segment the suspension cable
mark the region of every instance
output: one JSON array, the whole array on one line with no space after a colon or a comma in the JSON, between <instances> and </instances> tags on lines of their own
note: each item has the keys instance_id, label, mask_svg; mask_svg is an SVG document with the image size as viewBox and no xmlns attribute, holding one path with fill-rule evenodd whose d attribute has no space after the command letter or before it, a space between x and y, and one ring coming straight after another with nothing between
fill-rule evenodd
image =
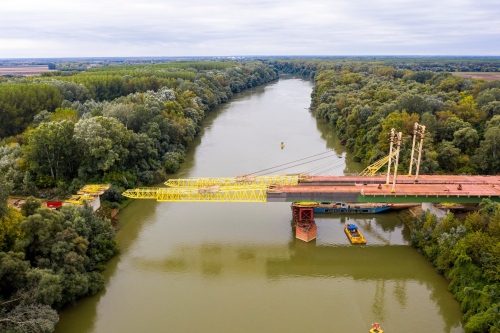
<instances>
[{"instance_id":1,"label":"suspension cable","mask_svg":"<svg viewBox=\"0 0 500 333\"><path fill-rule=\"evenodd\" d=\"M324 174L326 172L328 172L336 169L345 165L346 164L343 163L339 164L333 165L328 168L329 167L319 169L315 171L316 176L317 175Z\"/></svg>"},{"instance_id":2,"label":"suspension cable","mask_svg":"<svg viewBox=\"0 0 500 333\"><path fill-rule=\"evenodd\" d=\"M340 163L336 162L338 163L333 162L333 164L330 160L330 162L316 166L312 168L305 171L303 172L305 173L312 174L326 167L333 166L334 168L337 167L344 165L344 163L342 162Z\"/></svg>"},{"instance_id":3,"label":"suspension cable","mask_svg":"<svg viewBox=\"0 0 500 333\"><path fill-rule=\"evenodd\" d=\"M334 151L330 150L329 151L317 154L307 157L293 161L279 165L276 166L251 173L247 174L250 175L255 175L259 173L277 168L294 163L312 158L318 156L330 153L334 153L332 152ZM293 167L298 165L296 165L292 165L292 166L278 170L272 171L274 172L287 169ZM317 160L314 160L312 161L299 164L297 164L300 165L312 162Z\"/></svg>"},{"instance_id":4,"label":"suspension cable","mask_svg":"<svg viewBox=\"0 0 500 333\"><path fill-rule=\"evenodd\" d=\"M324 157L313 160L306 162L301 163L293 165L289 167L282 168L282 169L275 170L272 172L276 172L288 169L294 167L310 163L315 161L322 160L328 158L330 158L330 156L325 156L327 157Z\"/></svg>"}]
</instances>

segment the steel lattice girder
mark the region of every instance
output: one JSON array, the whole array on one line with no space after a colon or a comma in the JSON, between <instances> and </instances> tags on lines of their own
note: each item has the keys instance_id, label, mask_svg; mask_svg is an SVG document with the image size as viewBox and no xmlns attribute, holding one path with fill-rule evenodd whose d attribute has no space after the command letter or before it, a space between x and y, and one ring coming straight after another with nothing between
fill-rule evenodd
<instances>
[{"instance_id":1,"label":"steel lattice girder","mask_svg":"<svg viewBox=\"0 0 500 333\"><path fill-rule=\"evenodd\" d=\"M211 186L233 186L256 185L278 185L282 186L286 185L291 186L298 185L300 179L308 175L282 175L260 176L255 176L247 175L247 176L220 178L203 178L181 179L171 179L164 183L165 185L173 187L188 187Z\"/></svg>"},{"instance_id":2,"label":"steel lattice girder","mask_svg":"<svg viewBox=\"0 0 500 333\"><path fill-rule=\"evenodd\" d=\"M162 202L267 202L267 186L227 187L211 187L203 188L141 188L125 191L123 195L130 198L139 199L155 199Z\"/></svg>"}]
</instances>

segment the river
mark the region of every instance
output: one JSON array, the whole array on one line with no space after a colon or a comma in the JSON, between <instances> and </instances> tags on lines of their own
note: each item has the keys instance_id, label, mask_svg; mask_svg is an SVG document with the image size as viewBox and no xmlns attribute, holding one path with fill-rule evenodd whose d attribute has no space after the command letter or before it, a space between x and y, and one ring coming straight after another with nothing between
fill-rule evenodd
<instances>
[{"instance_id":1,"label":"river","mask_svg":"<svg viewBox=\"0 0 500 333\"><path fill-rule=\"evenodd\" d=\"M122 252L110 261L105 272L106 290L63 309L56 333L201 332L368 332L372 322L380 322L385 332L463 332L460 306L447 289L447 282L410 244L410 232L394 213L356 216L316 215L318 238L308 244L295 239L291 227L290 203L163 203L136 200L119 214L120 230L117 237ZM173 178L202 177L227 177L254 172L332 150L331 160L316 161L329 174L355 173L361 169L325 124L316 120L307 109L310 103L311 82L295 78L283 78L275 82L243 92L208 116L198 137L194 141L180 170ZM343 226L347 221L356 223L367 239L367 246L351 246L343 231ZM303 172L312 166L302 165L282 172Z\"/></svg>"}]
</instances>

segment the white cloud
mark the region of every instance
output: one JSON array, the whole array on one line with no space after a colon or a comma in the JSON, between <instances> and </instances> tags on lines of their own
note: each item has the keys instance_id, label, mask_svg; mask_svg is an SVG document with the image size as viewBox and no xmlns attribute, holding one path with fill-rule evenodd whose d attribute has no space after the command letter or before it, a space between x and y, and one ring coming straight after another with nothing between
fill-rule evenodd
<instances>
[{"instance_id":1,"label":"white cloud","mask_svg":"<svg viewBox=\"0 0 500 333\"><path fill-rule=\"evenodd\" d=\"M53 0L16 0L3 4L0 13L0 57L85 56L163 56L230 55L274 55L420 54L500 55L500 3L493 0L472 1L468 0L333 0L254 0L192 0L188 1L158 0L131 1L103 0L69 1Z\"/></svg>"}]
</instances>

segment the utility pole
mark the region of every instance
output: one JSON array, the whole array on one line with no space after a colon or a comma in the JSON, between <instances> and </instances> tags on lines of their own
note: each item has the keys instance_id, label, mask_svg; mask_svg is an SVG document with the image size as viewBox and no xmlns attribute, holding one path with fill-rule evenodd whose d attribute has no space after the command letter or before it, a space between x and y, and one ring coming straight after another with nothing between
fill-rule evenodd
<instances>
[{"instance_id":1,"label":"utility pole","mask_svg":"<svg viewBox=\"0 0 500 333\"><path fill-rule=\"evenodd\" d=\"M413 142L411 155L410 162L410 166L408 176L411 177L412 175L412 168L414 163L416 163L416 167L415 182L418 182L419 169L421 160L421 157L426 127L417 123L414 124ZM414 158L415 149L417 144L418 155L418 159L416 161ZM420 139L420 142L416 143L417 137L421 138Z\"/></svg>"}]
</instances>

